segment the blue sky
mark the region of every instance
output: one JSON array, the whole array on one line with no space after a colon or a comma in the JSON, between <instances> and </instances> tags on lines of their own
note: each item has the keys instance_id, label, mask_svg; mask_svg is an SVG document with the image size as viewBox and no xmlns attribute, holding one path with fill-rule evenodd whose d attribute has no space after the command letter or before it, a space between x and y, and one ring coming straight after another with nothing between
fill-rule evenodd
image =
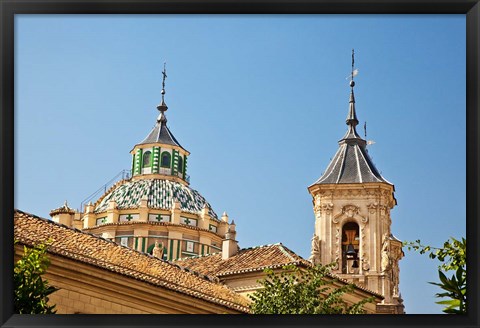
<instances>
[{"instance_id":1,"label":"blue sky","mask_svg":"<svg viewBox=\"0 0 480 328\"><path fill-rule=\"evenodd\" d=\"M129 169L131 164L130 150L146 136L155 123L160 95L162 62L167 61L166 97L168 125L181 144L191 152L188 167L192 187L205 196L219 215L225 210L236 223L240 247L247 247L280 242L308 259L314 222L311 198L307 189L325 170L346 130L349 90L347 77L350 71L351 49L355 48L358 74L355 89L357 113L361 128L367 120L367 139L376 141L369 148L369 154L384 177L395 184L398 205L392 212L392 231L401 241L421 239L423 243L441 246L447 238L465 236L466 223L465 60L465 15L185 15L94 15L17 15L15 25L15 207L43 217L66 200L74 207L123 169ZM437 280L437 262L405 249L406 256L400 263L400 287L407 313L441 313L441 306L434 304L437 288L426 282Z\"/></svg>"}]
</instances>

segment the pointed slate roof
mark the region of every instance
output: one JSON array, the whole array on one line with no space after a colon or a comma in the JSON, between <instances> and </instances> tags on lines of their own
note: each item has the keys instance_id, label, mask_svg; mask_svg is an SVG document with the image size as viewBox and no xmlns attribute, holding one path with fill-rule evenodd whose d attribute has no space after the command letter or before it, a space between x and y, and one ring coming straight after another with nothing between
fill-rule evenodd
<instances>
[{"instance_id":1,"label":"pointed slate roof","mask_svg":"<svg viewBox=\"0 0 480 328\"><path fill-rule=\"evenodd\" d=\"M368 154L366 147L367 142L359 136L356 130L358 123L355 106L354 87L356 83L352 80L350 83L351 89L348 115L346 121L348 128L347 132L339 142L339 148L329 164L325 172L313 185L320 184L339 184L356 183L383 182L393 185L383 177L376 168Z\"/></svg>"},{"instance_id":2,"label":"pointed slate roof","mask_svg":"<svg viewBox=\"0 0 480 328\"><path fill-rule=\"evenodd\" d=\"M174 136L167 126L167 120L163 111L159 116L156 123L154 127L144 140L139 143L140 144L158 143L170 145L177 146L185 150L180 144Z\"/></svg>"},{"instance_id":3,"label":"pointed slate roof","mask_svg":"<svg viewBox=\"0 0 480 328\"><path fill-rule=\"evenodd\" d=\"M161 103L156 108L161 112L157 119L156 125L154 127L145 139L137 145L153 143L159 143L169 145L177 146L181 148L186 151L180 144L177 140L173 135L167 126L167 119L165 115L165 111L167 111L168 107L165 102L165 80L167 76L166 71L165 62L164 65L164 69L162 73L163 77L161 94L162 96Z\"/></svg>"}]
</instances>

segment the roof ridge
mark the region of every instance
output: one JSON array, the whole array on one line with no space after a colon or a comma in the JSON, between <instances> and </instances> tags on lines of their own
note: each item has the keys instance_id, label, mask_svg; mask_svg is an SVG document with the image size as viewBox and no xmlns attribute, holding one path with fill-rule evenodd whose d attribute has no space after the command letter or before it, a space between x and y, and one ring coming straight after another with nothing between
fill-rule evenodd
<instances>
[{"instance_id":1,"label":"roof ridge","mask_svg":"<svg viewBox=\"0 0 480 328\"><path fill-rule=\"evenodd\" d=\"M239 251L249 250L254 249L260 248L269 247L277 245L282 245L281 242L277 242L279 243L269 244L267 244L254 246L243 248L242 247Z\"/></svg>"},{"instance_id":2,"label":"roof ridge","mask_svg":"<svg viewBox=\"0 0 480 328\"><path fill-rule=\"evenodd\" d=\"M185 260L199 258L211 256L221 254L221 252L214 252L216 253L200 254L191 256L187 256L182 258L178 258L177 260L174 261L183 261Z\"/></svg>"},{"instance_id":3,"label":"roof ridge","mask_svg":"<svg viewBox=\"0 0 480 328\"><path fill-rule=\"evenodd\" d=\"M183 148L176 139L173 134L165 123L165 127L167 132L169 136L175 144L181 148Z\"/></svg>"},{"instance_id":4,"label":"roof ridge","mask_svg":"<svg viewBox=\"0 0 480 328\"><path fill-rule=\"evenodd\" d=\"M297 254L293 251L281 243L280 244L280 249L293 261L304 260L301 256ZM293 256L292 253L296 255L299 258L295 259Z\"/></svg>"},{"instance_id":5,"label":"roof ridge","mask_svg":"<svg viewBox=\"0 0 480 328\"><path fill-rule=\"evenodd\" d=\"M372 175L379 181L377 182L386 182L390 184L392 184L386 180L376 168L367 152L364 155L364 153L360 147L359 146L360 152L360 154L365 162L367 167L371 174ZM372 172L374 171L372 170L373 168L376 172ZM378 175L379 177L376 176Z\"/></svg>"}]
</instances>

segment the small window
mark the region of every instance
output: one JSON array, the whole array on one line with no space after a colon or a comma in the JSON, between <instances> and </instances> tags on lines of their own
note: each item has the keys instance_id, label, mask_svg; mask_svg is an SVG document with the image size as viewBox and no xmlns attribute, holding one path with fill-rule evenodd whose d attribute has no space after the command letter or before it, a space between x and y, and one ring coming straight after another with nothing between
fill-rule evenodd
<instances>
[{"instance_id":1,"label":"small window","mask_svg":"<svg viewBox=\"0 0 480 328\"><path fill-rule=\"evenodd\" d=\"M178 171L179 173L183 173L183 161L182 157L178 157Z\"/></svg>"},{"instance_id":2,"label":"small window","mask_svg":"<svg viewBox=\"0 0 480 328\"><path fill-rule=\"evenodd\" d=\"M100 218L96 220L96 225L100 225L105 224L107 223L106 218L107 217L102 217L104 218Z\"/></svg>"},{"instance_id":3,"label":"small window","mask_svg":"<svg viewBox=\"0 0 480 328\"><path fill-rule=\"evenodd\" d=\"M209 230L216 233L217 231L217 227L214 225L210 224L209 226Z\"/></svg>"},{"instance_id":4,"label":"small window","mask_svg":"<svg viewBox=\"0 0 480 328\"><path fill-rule=\"evenodd\" d=\"M193 226L197 226L197 220L192 218L182 217L180 217L180 223L183 224Z\"/></svg>"},{"instance_id":5,"label":"small window","mask_svg":"<svg viewBox=\"0 0 480 328\"><path fill-rule=\"evenodd\" d=\"M143 155L143 166L141 167L150 167L151 165L151 153L150 151L146 151Z\"/></svg>"},{"instance_id":6,"label":"small window","mask_svg":"<svg viewBox=\"0 0 480 328\"><path fill-rule=\"evenodd\" d=\"M163 167L170 168L171 158L171 157L170 153L166 152L163 152L161 158L161 167Z\"/></svg>"},{"instance_id":7,"label":"small window","mask_svg":"<svg viewBox=\"0 0 480 328\"><path fill-rule=\"evenodd\" d=\"M149 221L154 222L170 222L170 215L162 214L149 214Z\"/></svg>"}]
</instances>

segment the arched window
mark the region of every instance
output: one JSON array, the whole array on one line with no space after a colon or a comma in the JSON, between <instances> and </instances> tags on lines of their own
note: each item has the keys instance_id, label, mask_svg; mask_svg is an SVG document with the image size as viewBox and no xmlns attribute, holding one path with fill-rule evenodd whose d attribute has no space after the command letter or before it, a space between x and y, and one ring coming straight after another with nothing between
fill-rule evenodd
<instances>
[{"instance_id":1,"label":"arched window","mask_svg":"<svg viewBox=\"0 0 480 328\"><path fill-rule=\"evenodd\" d=\"M343 225L342 232L342 273L349 274L358 273L360 260L359 253L360 240L359 231L359 227L357 223L353 222L349 222Z\"/></svg>"},{"instance_id":2,"label":"arched window","mask_svg":"<svg viewBox=\"0 0 480 328\"><path fill-rule=\"evenodd\" d=\"M151 153L150 151L146 151L143 155L143 163L142 167L150 167L151 165Z\"/></svg>"},{"instance_id":3,"label":"arched window","mask_svg":"<svg viewBox=\"0 0 480 328\"><path fill-rule=\"evenodd\" d=\"M180 155L178 158L178 168L177 168L179 173L183 173L183 159Z\"/></svg>"},{"instance_id":4,"label":"arched window","mask_svg":"<svg viewBox=\"0 0 480 328\"><path fill-rule=\"evenodd\" d=\"M171 157L170 153L166 152L163 152L161 156L161 167L170 168L171 158Z\"/></svg>"}]
</instances>

